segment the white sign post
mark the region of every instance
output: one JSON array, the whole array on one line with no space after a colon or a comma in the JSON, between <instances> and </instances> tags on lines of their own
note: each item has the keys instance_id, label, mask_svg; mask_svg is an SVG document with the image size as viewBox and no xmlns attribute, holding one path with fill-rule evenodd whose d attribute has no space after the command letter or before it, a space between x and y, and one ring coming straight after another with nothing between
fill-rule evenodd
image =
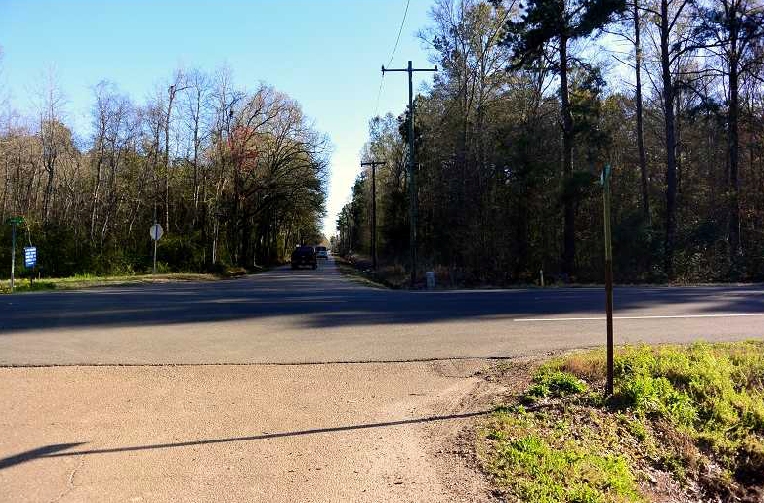
<instances>
[{"instance_id":1,"label":"white sign post","mask_svg":"<svg viewBox=\"0 0 764 503\"><path fill-rule=\"evenodd\" d=\"M158 240L162 237L164 232L162 226L156 223L150 227L150 236L154 242L153 261L153 274L156 274L157 252L157 244Z\"/></svg>"}]
</instances>

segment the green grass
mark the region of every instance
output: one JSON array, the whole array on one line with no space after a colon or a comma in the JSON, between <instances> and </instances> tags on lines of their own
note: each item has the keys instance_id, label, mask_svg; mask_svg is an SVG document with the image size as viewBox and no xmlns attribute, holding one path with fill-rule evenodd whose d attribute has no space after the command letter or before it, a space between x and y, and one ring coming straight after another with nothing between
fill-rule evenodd
<instances>
[{"instance_id":1,"label":"green grass","mask_svg":"<svg viewBox=\"0 0 764 503\"><path fill-rule=\"evenodd\" d=\"M210 281L232 276L230 274L222 275L198 273L164 273L155 275L147 274L101 276L86 274L79 274L74 276L62 278L47 278L36 280L30 283L29 278L20 278L15 280L14 291L19 293L33 291L78 289L102 286L110 286L177 281ZM1 280L0 285L0 293L10 293L10 280Z\"/></svg>"},{"instance_id":2,"label":"green grass","mask_svg":"<svg viewBox=\"0 0 764 503\"><path fill-rule=\"evenodd\" d=\"M626 347L615 352L615 394L606 401L601 395L605 366L604 351L576 353L548 361L536 370L531 385L517 400L524 405L500 407L479 431L479 449L484 466L510 500L534 502L595 501L607 502L645 501L651 472L663 472L679 488L698 485L707 493L725 499L753 494L751 502L762 493L749 493L752 488L764 489L764 341L751 341L739 343Z\"/></svg>"},{"instance_id":3,"label":"green grass","mask_svg":"<svg viewBox=\"0 0 764 503\"><path fill-rule=\"evenodd\" d=\"M569 501L581 502L628 501L642 501L633 472L624 456L613 453L603 453L591 439L575 441L566 438L569 425L563 422L545 422L543 428L536 415L520 409L513 411L502 411L495 414L485 438L491 442L491 459L488 464L489 471L497 477L501 486L509 490L510 494L520 501L546 503Z\"/></svg>"},{"instance_id":4,"label":"green grass","mask_svg":"<svg viewBox=\"0 0 764 503\"><path fill-rule=\"evenodd\" d=\"M555 397L563 397L563 396L583 393L588 390L588 385L584 381L569 373L547 368L543 368L533 376L533 384L523 397L524 401L529 402L535 402L538 398Z\"/></svg>"}]
</instances>

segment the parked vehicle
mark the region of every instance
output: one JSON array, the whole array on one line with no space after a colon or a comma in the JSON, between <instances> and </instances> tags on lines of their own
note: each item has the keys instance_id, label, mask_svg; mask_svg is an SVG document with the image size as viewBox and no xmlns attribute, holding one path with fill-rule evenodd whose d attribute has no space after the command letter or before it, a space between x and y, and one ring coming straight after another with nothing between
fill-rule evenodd
<instances>
[{"instance_id":1,"label":"parked vehicle","mask_svg":"<svg viewBox=\"0 0 764 503\"><path fill-rule=\"evenodd\" d=\"M316 253L312 246L299 246L292 252L291 259L291 267L293 270L303 266L310 266L314 271L317 267Z\"/></svg>"},{"instance_id":2,"label":"parked vehicle","mask_svg":"<svg viewBox=\"0 0 764 503\"><path fill-rule=\"evenodd\" d=\"M319 259L328 259L328 252L326 247L324 246L316 246L315 248L316 254L316 258Z\"/></svg>"}]
</instances>

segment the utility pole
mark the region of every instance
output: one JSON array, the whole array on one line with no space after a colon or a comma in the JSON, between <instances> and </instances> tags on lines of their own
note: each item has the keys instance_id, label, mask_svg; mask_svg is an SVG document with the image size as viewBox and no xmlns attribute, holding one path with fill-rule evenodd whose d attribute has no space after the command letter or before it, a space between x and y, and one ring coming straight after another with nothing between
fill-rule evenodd
<instances>
[{"instance_id":1,"label":"utility pole","mask_svg":"<svg viewBox=\"0 0 764 503\"><path fill-rule=\"evenodd\" d=\"M416 230L417 214L417 203L416 180L414 168L415 164L414 137L414 121L413 88L412 77L414 72L422 71L431 72L437 72L437 65L433 68L412 68L412 61L408 61L407 68L395 69L386 69L382 64L382 73L389 72L408 72L409 102L409 124L408 131L409 149L408 164L409 184L410 206L410 241L411 263L411 286L415 286L416 276L416 248L417 234Z\"/></svg>"},{"instance_id":2,"label":"utility pole","mask_svg":"<svg viewBox=\"0 0 764 503\"><path fill-rule=\"evenodd\" d=\"M369 161L360 163L361 166L371 166L372 170L372 214L371 237L371 245L373 268L375 272L377 269L377 242L376 219L376 178L375 174L376 170L376 166L387 164L383 161Z\"/></svg>"},{"instance_id":3,"label":"utility pole","mask_svg":"<svg viewBox=\"0 0 764 503\"><path fill-rule=\"evenodd\" d=\"M611 166L606 164L602 174L601 181L603 188L604 239L605 245L605 276L607 348L606 352L607 378L605 390L605 396L607 397L613 394L614 384L613 315L613 285L612 262L611 229L611 203L610 182Z\"/></svg>"}]
</instances>

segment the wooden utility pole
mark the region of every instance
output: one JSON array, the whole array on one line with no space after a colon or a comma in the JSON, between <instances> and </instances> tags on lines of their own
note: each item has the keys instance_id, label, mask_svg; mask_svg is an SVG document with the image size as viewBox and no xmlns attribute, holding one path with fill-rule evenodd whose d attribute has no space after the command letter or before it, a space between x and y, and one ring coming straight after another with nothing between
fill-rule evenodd
<instances>
[{"instance_id":1,"label":"wooden utility pole","mask_svg":"<svg viewBox=\"0 0 764 503\"><path fill-rule=\"evenodd\" d=\"M437 65L433 68L424 68L418 69L412 67L412 62L408 61L407 68L395 69L387 69L382 64L382 73L389 72L408 72L409 106L408 143L409 148L408 163L410 207L410 242L411 264L411 276L410 280L412 288L415 284L416 278L416 249L417 233L416 229L417 213L417 203L416 180L415 174L414 125L413 89L412 76L414 72L422 71L433 72L437 71Z\"/></svg>"},{"instance_id":2,"label":"wooden utility pole","mask_svg":"<svg viewBox=\"0 0 764 503\"><path fill-rule=\"evenodd\" d=\"M361 166L371 166L372 172L372 212L371 235L371 248L373 267L375 272L377 269L377 242L376 219L376 166L387 164L383 161L369 161L360 163Z\"/></svg>"},{"instance_id":3,"label":"wooden utility pole","mask_svg":"<svg viewBox=\"0 0 764 503\"><path fill-rule=\"evenodd\" d=\"M609 396L613 394L614 367L613 344L613 285L612 262L611 230L610 191L610 181L611 167L607 164L603 171L601 180L603 187L604 236L605 250L605 280L606 302L607 360L607 380L605 390L605 397Z\"/></svg>"}]
</instances>

